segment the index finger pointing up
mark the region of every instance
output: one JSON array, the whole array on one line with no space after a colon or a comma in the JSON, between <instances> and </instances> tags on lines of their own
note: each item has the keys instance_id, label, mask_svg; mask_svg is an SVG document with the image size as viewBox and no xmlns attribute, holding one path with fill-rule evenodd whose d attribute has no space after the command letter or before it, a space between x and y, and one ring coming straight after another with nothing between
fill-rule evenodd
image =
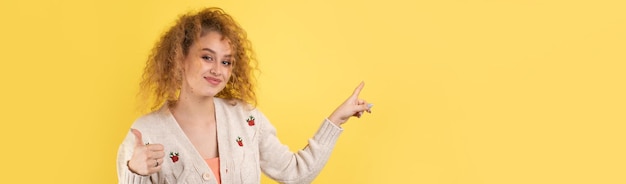
<instances>
[{"instance_id":1,"label":"index finger pointing up","mask_svg":"<svg viewBox=\"0 0 626 184\"><path fill-rule=\"evenodd\" d=\"M363 81L358 85L360 86L357 86L352 95L352 97L359 97L357 96L361 93L360 92L364 86L364 82Z\"/></svg>"}]
</instances>

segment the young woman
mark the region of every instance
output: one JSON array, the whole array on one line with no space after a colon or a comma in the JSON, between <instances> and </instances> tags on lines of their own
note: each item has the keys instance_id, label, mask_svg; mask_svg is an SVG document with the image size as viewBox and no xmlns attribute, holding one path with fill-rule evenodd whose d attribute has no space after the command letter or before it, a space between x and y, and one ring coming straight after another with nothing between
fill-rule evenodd
<instances>
[{"instance_id":1,"label":"young woman","mask_svg":"<svg viewBox=\"0 0 626 184\"><path fill-rule=\"evenodd\" d=\"M323 120L321 126L313 137L309 139L306 147L294 154L277 139L275 129L261 112L255 108L256 98L254 91L254 72L256 64L250 44L243 29L227 14L219 8L208 8L200 11L181 16L175 25L168 30L156 44L147 62L141 85L142 94L154 101L153 107L154 111L137 119L119 149L117 163L119 183L260 183L261 172L280 183L310 183L318 174L327 161L334 146L342 130L341 126L352 116L360 117L363 112L371 112L366 100L358 99L359 93L363 87L363 82L355 89L354 93L327 118Z\"/></svg>"}]
</instances>

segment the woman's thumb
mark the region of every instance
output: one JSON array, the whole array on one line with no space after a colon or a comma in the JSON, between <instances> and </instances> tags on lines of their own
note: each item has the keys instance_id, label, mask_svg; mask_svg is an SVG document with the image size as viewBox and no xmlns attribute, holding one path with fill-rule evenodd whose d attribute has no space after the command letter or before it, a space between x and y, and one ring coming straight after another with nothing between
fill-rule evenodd
<instances>
[{"instance_id":1,"label":"woman's thumb","mask_svg":"<svg viewBox=\"0 0 626 184\"><path fill-rule=\"evenodd\" d=\"M135 142L137 146L144 146L144 144L142 138L142 134L139 130L135 129L132 129L131 127L131 132L134 134L135 138Z\"/></svg>"}]
</instances>

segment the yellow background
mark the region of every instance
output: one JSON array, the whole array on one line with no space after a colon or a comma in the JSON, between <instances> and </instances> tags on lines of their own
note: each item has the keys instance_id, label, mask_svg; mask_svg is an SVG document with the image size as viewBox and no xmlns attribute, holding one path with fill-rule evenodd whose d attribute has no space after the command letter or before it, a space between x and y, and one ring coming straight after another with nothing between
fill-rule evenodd
<instances>
[{"instance_id":1,"label":"yellow background","mask_svg":"<svg viewBox=\"0 0 626 184\"><path fill-rule=\"evenodd\" d=\"M301 148L326 116L349 95L360 81L367 82L361 96L374 104L373 114L350 120L331 158L315 183L459 183L467 184L562 183L626 183L626 10L626 2L619 0L525 0L357 1L318 0L314 1L175 1L153 0L129 1L116 0L100 1L70 0L46 1L13 1L0 1L0 51L1 119L0 138L2 147L0 181L6 183L116 183L115 154L131 123L141 114L135 109L138 83L148 51L161 33L182 13L206 6L220 6L235 17L248 32L260 60L259 108L272 120L282 141L293 150ZM264 177L263 183L274 183Z\"/></svg>"}]
</instances>

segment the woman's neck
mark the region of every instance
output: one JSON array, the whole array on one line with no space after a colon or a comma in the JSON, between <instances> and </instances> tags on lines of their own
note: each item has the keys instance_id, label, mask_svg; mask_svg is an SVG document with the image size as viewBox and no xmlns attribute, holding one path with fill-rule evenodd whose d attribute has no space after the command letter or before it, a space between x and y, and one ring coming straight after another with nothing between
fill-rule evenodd
<instances>
[{"instance_id":1,"label":"woman's neck","mask_svg":"<svg viewBox=\"0 0 626 184\"><path fill-rule=\"evenodd\" d=\"M182 124L194 126L199 125L205 125L215 122L215 112L214 97L194 97L190 95L184 95L182 92L177 102L170 107L172 113L179 123Z\"/></svg>"}]
</instances>

